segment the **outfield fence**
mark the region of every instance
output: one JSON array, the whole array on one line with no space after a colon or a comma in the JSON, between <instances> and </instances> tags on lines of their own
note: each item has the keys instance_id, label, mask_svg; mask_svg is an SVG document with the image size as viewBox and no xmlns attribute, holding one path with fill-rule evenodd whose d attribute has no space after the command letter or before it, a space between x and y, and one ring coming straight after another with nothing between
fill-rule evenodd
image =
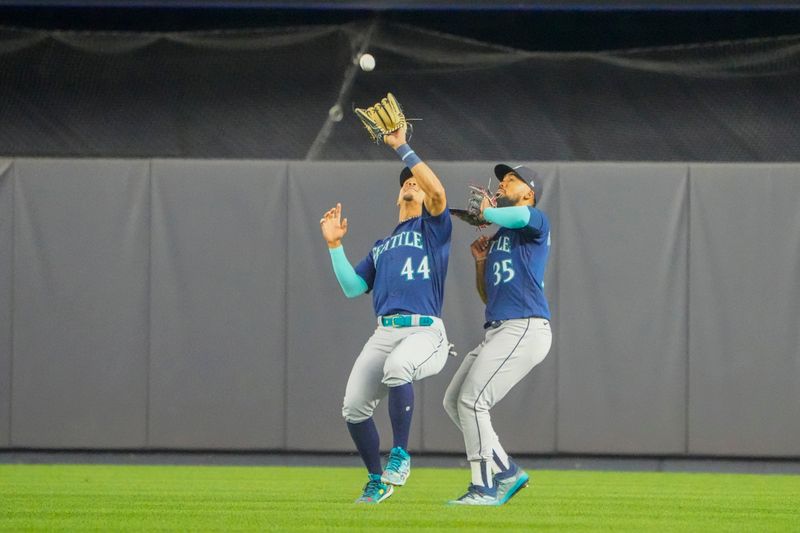
<instances>
[{"instance_id":1,"label":"outfield fence","mask_svg":"<svg viewBox=\"0 0 800 533\"><path fill-rule=\"evenodd\" d=\"M344 247L354 263L395 226L398 163L142 159L17 159L0 160L0 448L349 451L353 448L339 412L345 384L354 358L375 326L369 296L347 301L338 288L318 225L320 214L339 201L351 225ZM495 426L509 450L519 453L800 457L800 178L800 164L529 163L543 174L541 207L551 219L553 246L545 285L553 310L554 345L549 357L494 410ZM477 232L455 220L443 319L460 356L419 386L411 446L415 451L460 452L464 443L441 407L443 393L462 356L482 339L483 307L474 289L474 270L468 247ZM465 203L467 183L487 183L494 162L430 162L447 187L451 207ZM384 407L377 416L387 446L388 422Z\"/></svg>"}]
</instances>

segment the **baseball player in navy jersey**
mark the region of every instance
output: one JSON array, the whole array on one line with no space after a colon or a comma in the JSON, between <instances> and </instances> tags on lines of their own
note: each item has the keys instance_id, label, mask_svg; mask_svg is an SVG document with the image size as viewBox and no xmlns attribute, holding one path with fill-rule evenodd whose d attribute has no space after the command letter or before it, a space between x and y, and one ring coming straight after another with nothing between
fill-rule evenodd
<instances>
[{"instance_id":1,"label":"baseball player in navy jersey","mask_svg":"<svg viewBox=\"0 0 800 533\"><path fill-rule=\"evenodd\" d=\"M490 410L547 355L551 345L550 312L544 293L544 275L550 244L550 226L546 215L536 207L538 178L533 170L523 166L511 167L503 164L495 166L495 174L500 181L496 207L490 207L486 200L481 207L484 220L500 225L500 230L490 238L481 236L471 244L471 251L475 260L477 290L486 307L485 314L485 337L482 343L468 354L448 386L443 403L447 413L463 433L467 457L471 465L472 479L466 494L449 503L463 505L502 505L528 483L528 475L507 456L491 424Z\"/></svg>"},{"instance_id":2,"label":"baseball player in navy jersey","mask_svg":"<svg viewBox=\"0 0 800 533\"><path fill-rule=\"evenodd\" d=\"M414 403L413 382L440 373L448 357L449 345L441 316L452 229L444 188L435 174L408 146L404 127L384 137L384 142L394 148L406 166L400 176L401 189L398 196L399 222L390 235L377 241L365 258L354 267L347 261L341 241L347 231L347 219L341 219L341 204L326 212L320 221L322 233L328 245L335 274L346 296L351 298L371 291L378 327L356 359L347 383L342 412L356 447L368 471L369 479L356 503L378 503L391 496L394 486L404 485L409 476L411 463L408 451L408 442ZM379 402L387 396L394 441L385 469L381 467L378 433L372 417Z\"/></svg>"}]
</instances>

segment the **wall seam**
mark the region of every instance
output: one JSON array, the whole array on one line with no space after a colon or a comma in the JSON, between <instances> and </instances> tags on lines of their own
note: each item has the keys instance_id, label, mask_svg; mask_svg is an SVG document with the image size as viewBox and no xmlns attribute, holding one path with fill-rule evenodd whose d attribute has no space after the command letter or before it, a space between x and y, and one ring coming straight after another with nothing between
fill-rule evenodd
<instances>
[{"instance_id":1,"label":"wall seam","mask_svg":"<svg viewBox=\"0 0 800 533\"><path fill-rule=\"evenodd\" d=\"M290 274L289 247L290 245L289 228L290 175L291 163L286 162L285 171L283 178L285 187L284 209L285 221L285 229L284 236L285 240L284 269L284 292L283 296L284 318L286 321L284 331L284 346L283 355L284 359L283 378L283 450L288 450L289 414L288 410L289 402L289 337L290 329L288 321L289 319L289 278Z\"/></svg>"},{"instance_id":2,"label":"wall seam","mask_svg":"<svg viewBox=\"0 0 800 533\"><path fill-rule=\"evenodd\" d=\"M554 411L554 452L559 452L559 400L560 394L559 383L560 367L559 363L560 347L558 344L555 351L556 355L555 360L555 388ZM560 172L561 166L557 164L555 172L556 204L556 218L559 229L561 226L561 204L562 200L560 180ZM556 340L560 339L561 315L560 294L560 272L556 269L556 297L557 331ZM558 246L556 245L554 257L556 265L560 266L560 254Z\"/></svg>"},{"instance_id":3,"label":"wall seam","mask_svg":"<svg viewBox=\"0 0 800 533\"><path fill-rule=\"evenodd\" d=\"M147 279L148 292L147 297L147 334L145 395L145 448L151 447L150 432L151 398L152 352L152 313L153 301L152 264L152 230L153 208L153 188L152 183L153 159L148 159L148 187L147 191L148 203L148 238Z\"/></svg>"},{"instance_id":4,"label":"wall seam","mask_svg":"<svg viewBox=\"0 0 800 533\"><path fill-rule=\"evenodd\" d=\"M10 176L11 180L11 241L10 266L9 323L9 378L8 401L8 434L7 441L9 446L13 446L13 398L14 376L15 338L15 327L16 277L16 203L17 159L12 159Z\"/></svg>"},{"instance_id":5,"label":"wall seam","mask_svg":"<svg viewBox=\"0 0 800 533\"><path fill-rule=\"evenodd\" d=\"M686 284L686 356L685 379L685 422L684 454L688 455L690 442L689 433L690 427L689 423L690 411L690 341L691 321L690 317L691 307L690 303L691 291L691 225L691 186L692 170L691 165L687 165L686 190L686 229L687 233L686 240L687 244L686 251L686 267L687 271Z\"/></svg>"},{"instance_id":6,"label":"wall seam","mask_svg":"<svg viewBox=\"0 0 800 533\"><path fill-rule=\"evenodd\" d=\"M425 403L425 383L423 380L420 384L420 401L415 400L415 405L414 410L419 412L420 441L420 451L424 452L426 451L425 434L425 411L424 407ZM415 407L419 404L419 408Z\"/></svg>"}]
</instances>

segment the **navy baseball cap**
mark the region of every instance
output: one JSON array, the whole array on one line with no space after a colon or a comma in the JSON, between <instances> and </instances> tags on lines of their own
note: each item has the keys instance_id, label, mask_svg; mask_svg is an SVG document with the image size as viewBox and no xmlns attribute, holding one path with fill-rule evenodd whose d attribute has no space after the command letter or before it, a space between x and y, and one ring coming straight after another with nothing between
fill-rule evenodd
<instances>
[{"instance_id":1,"label":"navy baseball cap","mask_svg":"<svg viewBox=\"0 0 800 533\"><path fill-rule=\"evenodd\" d=\"M541 191L537 190L535 182L539 180L538 174L533 170L526 166L520 165L514 167L504 164L497 164L494 169L495 174L498 180L502 181L505 175L511 172L521 179L539 196Z\"/></svg>"},{"instance_id":2,"label":"navy baseball cap","mask_svg":"<svg viewBox=\"0 0 800 533\"><path fill-rule=\"evenodd\" d=\"M401 171L399 179L400 183L400 187L402 187L407 180L412 177L413 177L413 174L411 170L407 167L403 167L402 171Z\"/></svg>"}]
</instances>

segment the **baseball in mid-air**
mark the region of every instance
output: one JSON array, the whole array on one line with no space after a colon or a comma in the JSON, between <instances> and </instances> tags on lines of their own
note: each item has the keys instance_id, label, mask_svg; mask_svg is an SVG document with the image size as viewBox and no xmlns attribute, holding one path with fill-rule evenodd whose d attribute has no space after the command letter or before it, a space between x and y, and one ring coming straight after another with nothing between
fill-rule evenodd
<instances>
[{"instance_id":1,"label":"baseball in mid-air","mask_svg":"<svg viewBox=\"0 0 800 533\"><path fill-rule=\"evenodd\" d=\"M368 53L365 53L360 56L359 60L359 64L362 69L367 72L372 71L375 67L375 60L374 56Z\"/></svg>"},{"instance_id":2,"label":"baseball in mid-air","mask_svg":"<svg viewBox=\"0 0 800 533\"><path fill-rule=\"evenodd\" d=\"M343 112L341 106L337 103L329 109L329 115L330 119L334 122L338 122L342 120L343 116Z\"/></svg>"}]
</instances>

